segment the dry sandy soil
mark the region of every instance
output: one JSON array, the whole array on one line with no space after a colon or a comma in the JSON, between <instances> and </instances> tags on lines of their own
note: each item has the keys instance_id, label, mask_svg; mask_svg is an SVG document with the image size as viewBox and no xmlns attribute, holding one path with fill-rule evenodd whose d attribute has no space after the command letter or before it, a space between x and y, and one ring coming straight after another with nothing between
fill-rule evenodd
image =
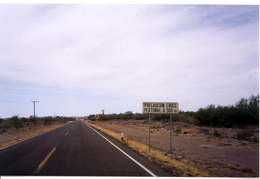
<instances>
[{"instance_id":1,"label":"dry sandy soil","mask_svg":"<svg viewBox=\"0 0 260 179\"><path fill-rule=\"evenodd\" d=\"M246 129L207 128L195 126L190 124L182 123L173 123L173 138L172 142L173 146L173 154L169 155L176 160L188 160L207 167L216 172L219 176L228 177L259 177L259 145L258 141L259 137L259 128L249 129L254 131L255 139L252 141L239 140L234 137L240 131ZM147 144L148 144L148 124L147 120L128 120L126 121L120 120L109 121L94 123L106 128L111 129L117 132L124 132L124 135L131 139ZM170 147L169 122L163 122L153 121L151 124L151 146L166 153L169 152Z\"/></svg>"}]
</instances>

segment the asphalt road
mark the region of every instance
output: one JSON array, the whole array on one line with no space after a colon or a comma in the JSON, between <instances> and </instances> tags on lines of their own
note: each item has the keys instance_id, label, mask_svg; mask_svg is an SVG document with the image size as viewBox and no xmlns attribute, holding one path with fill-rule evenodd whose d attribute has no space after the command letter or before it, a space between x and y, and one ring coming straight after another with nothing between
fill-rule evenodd
<instances>
[{"instance_id":1,"label":"asphalt road","mask_svg":"<svg viewBox=\"0 0 260 179\"><path fill-rule=\"evenodd\" d=\"M171 176L171 174L166 172L148 160L120 143L97 131L81 121L77 120L58 128L14 145L0 150L0 175L29 175L52 176Z\"/></svg>"}]
</instances>

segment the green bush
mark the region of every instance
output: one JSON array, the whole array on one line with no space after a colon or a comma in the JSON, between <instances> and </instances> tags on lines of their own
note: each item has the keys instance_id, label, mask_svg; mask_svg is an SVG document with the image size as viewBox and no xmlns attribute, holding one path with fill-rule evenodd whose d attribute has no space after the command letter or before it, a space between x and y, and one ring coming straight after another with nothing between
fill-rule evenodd
<instances>
[{"instance_id":1,"label":"green bush","mask_svg":"<svg viewBox=\"0 0 260 179\"><path fill-rule=\"evenodd\" d=\"M20 128L22 128L24 123L21 119L18 118L18 114L17 116L13 116L10 120L12 125L17 129Z\"/></svg>"},{"instance_id":2,"label":"green bush","mask_svg":"<svg viewBox=\"0 0 260 179\"><path fill-rule=\"evenodd\" d=\"M75 119L76 118L68 117L57 116L57 117L51 119L54 121L61 122L65 123L69 121L74 121Z\"/></svg>"},{"instance_id":3,"label":"green bush","mask_svg":"<svg viewBox=\"0 0 260 179\"><path fill-rule=\"evenodd\" d=\"M136 113L135 115L134 113L133 119L138 120L144 120L149 118L149 115L147 114L142 114Z\"/></svg>"},{"instance_id":4,"label":"green bush","mask_svg":"<svg viewBox=\"0 0 260 179\"><path fill-rule=\"evenodd\" d=\"M44 125L50 125L52 122L52 117L46 117L42 120L44 120Z\"/></svg>"},{"instance_id":5,"label":"green bush","mask_svg":"<svg viewBox=\"0 0 260 179\"><path fill-rule=\"evenodd\" d=\"M198 124L202 126L223 127L233 127L234 125L238 126L238 125L242 126L249 125L259 125L259 93L257 96L251 95L249 99L245 99L243 98L238 102L234 105L228 106L216 106L212 104L210 105L205 108L201 108L196 112L194 116L198 120Z\"/></svg>"},{"instance_id":6,"label":"green bush","mask_svg":"<svg viewBox=\"0 0 260 179\"><path fill-rule=\"evenodd\" d=\"M0 118L0 124L2 124L4 120L5 119Z\"/></svg>"}]
</instances>

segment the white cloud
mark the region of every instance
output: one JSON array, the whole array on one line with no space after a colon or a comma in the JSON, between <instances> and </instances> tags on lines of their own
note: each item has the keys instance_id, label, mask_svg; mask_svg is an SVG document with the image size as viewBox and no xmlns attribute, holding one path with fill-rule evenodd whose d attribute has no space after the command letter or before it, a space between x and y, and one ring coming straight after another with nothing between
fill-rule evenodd
<instances>
[{"instance_id":1,"label":"white cloud","mask_svg":"<svg viewBox=\"0 0 260 179\"><path fill-rule=\"evenodd\" d=\"M1 28L0 59L0 80L5 81L7 85L1 88L8 89L8 83L14 83L33 86L37 89L44 86L59 90L54 92L43 91L39 96L55 96L60 92L73 94L74 104L78 103L88 105L80 95L91 99L91 104L101 100L105 106L114 112L125 112L123 110L132 110L140 112L138 104L144 101L179 101L183 110L195 110L208 104L213 103L227 105L258 91L258 20L250 20L259 15L254 12L255 7L241 6L236 7L226 6L184 6L162 5L39 5L0 5L0 19L6 28ZM244 18L240 23L238 19L246 14L252 18ZM117 104L122 107L111 108L110 103ZM99 104L93 104L91 109L97 108ZM235 19L237 23L230 23L231 19Z\"/></svg>"}]
</instances>

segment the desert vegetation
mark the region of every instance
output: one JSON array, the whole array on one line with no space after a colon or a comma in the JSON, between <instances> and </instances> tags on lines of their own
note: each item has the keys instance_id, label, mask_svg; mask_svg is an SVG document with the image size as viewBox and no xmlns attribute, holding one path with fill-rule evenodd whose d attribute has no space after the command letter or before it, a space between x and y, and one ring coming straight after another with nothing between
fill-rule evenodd
<instances>
[{"instance_id":1,"label":"desert vegetation","mask_svg":"<svg viewBox=\"0 0 260 179\"><path fill-rule=\"evenodd\" d=\"M48 116L50 117L45 117L35 118L32 116L28 118L23 117L21 118L20 119L18 115L13 116L13 117L5 119L0 119L0 133L3 133L9 131L7 130L11 130L15 129L18 130L22 128L26 127L29 129L33 128L35 126L43 125L47 126L56 123L65 123L69 121L73 121L76 119L69 117L59 117L61 116L54 117Z\"/></svg>"}]
</instances>

